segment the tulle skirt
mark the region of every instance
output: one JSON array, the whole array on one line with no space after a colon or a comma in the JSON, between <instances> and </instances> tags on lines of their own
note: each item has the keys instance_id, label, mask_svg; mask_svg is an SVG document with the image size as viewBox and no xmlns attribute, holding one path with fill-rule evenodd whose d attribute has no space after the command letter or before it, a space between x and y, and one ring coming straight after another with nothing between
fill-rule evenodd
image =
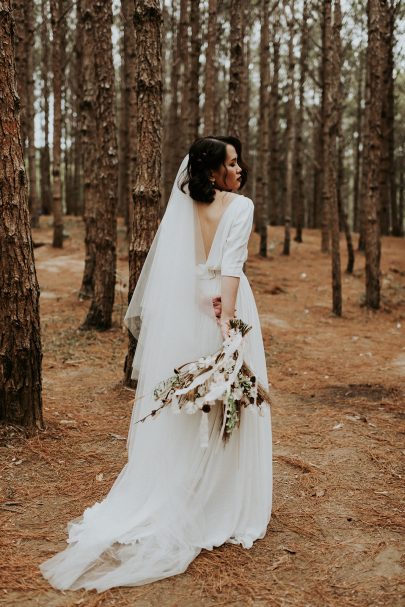
<instances>
[{"instance_id":1,"label":"tulle skirt","mask_svg":"<svg viewBox=\"0 0 405 607\"><path fill-rule=\"evenodd\" d=\"M182 345L162 343L162 353L146 353L140 373L137 394L145 395L142 406L135 404L128 439L128 461L105 498L84 511L82 516L68 523L68 547L40 565L41 572L56 589L95 589L100 592L112 587L141 585L182 573L203 548L210 550L226 542L241 544L245 548L250 548L255 540L264 537L271 514L272 502L272 445L270 408L266 407L264 415L242 410L240 427L235 429L226 445L219 437L221 411L214 405L209 414L209 443L206 449L201 448L199 440L200 413L174 415L168 408L142 423L134 424L147 410L156 407L149 390L162 378L161 372L192 359L180 359ZM252 330L246 335L245 358L263 385L267 387L266 365L260 325L254 298L246 276L242 274L237 299L237 316L252 325ZM210 298L220 293L220 276L199 281L199 314L194 329L195 351L186 353L196 358L213 352L221 346L221 338L212 307ZM157 362L164 359L168 364L164 367Z\"/></svg>"}]
</instances>

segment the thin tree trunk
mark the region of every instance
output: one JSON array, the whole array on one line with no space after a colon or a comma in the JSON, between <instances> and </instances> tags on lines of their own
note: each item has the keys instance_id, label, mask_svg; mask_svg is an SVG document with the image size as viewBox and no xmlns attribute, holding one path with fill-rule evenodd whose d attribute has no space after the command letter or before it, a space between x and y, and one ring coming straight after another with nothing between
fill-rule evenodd
<instances>
[{"instance_id":1,"label":"thin tree trunk","mask_svg":"<svg viewBox=\"0 0 405 607\"><path fill-rule=\"evenodd\" d=\"M41 151L41 209L44 214L50 215L52 211L51 171L49 140L49 27L48 0L41 0L41 78L43 85L42 92L44 119L44 146Z\"/></svg>"},{"instance_id":2,"label":"thin tree trunk","mask_svg":"<svg viewBox=\"0 0 405 607\"><path fill-rule=\"evenodd\" d=\"M16 78L14 58L14 35L15 29L10 0L3 0L1 8L0 33L0 91L0 135L2 143L0 147L0 260L0 275L2 279L0 296L0 421L30 427L43 428L41 385L41 366L42 356L39 309L39 287L35 270L28 204L27 180L24 165L23 151L19 119L19 100L16 94Z\"/></svg>"},{"instance_id":3,"label":"thin tree trunk","mask_svg":"<svg viewBox=\"0 0 405 607\"><path fill-rule=\"evenodd\" d=\"M190 143L198 137L199 126L200 122L199 109L199 102L200 90L199 86L200 66L201 39L200 26L200 4L199 0L189 0L190 4L191 39L190 54L190 77L189 94L188 139Z\"/></svg>"},{"instance_id":4,"label":"thin tree trunk","mask_svg":"<svg viewBox=\"0 0 405 607\"><path fill-rule=\"evenodd\" d=\"M97 142L95 113L96 115L96 82L94 58L96 52L94 34L94 19L89 0L78 0L78 16L80 20L77 25L82 41L83 56L82 67L82 89L80 107L80 119L83 178L83 195L84 211L83 216L85 227L85 263L81 287L79 293L81 299L92 297L94 292L95 257L96 229L97 183Z\"/></svg>"},{"instance_id":5,"label":"thin tree trunk","mask_svg":"<svg viewBox=\"0 0 405 607\"><path fill-rule=\"evenodd\" d=\"M323 126L323 136L324 154L322 159L323 163L323 208L329 207L329 213L332 247L332 307L334 315L341 316L342 312L342 300L340 255L339 220L336 171L337 156L336 151L336 139L339 107L340 65L340 59L338 55L340 43L340 31L341 25L339 0L334 0L334 24L332 29L332 0L324 0L324 37L325 42L323 64L323 93L324 103Z\"/></svg>"},{"instance_id":6,"label":"thin tree trunk","mask_svg":"<svg viewBox=\"0 0 405 607\"><path fill-rule=\"evenodd\" d=\"M325 186L324 182L326 178L324 171L325 167L325 157L328 152L327 146L324 140L326 117L326 106L325 91L328 89L325 86L325 71L327 68L327 51L330 40L327 39L327 22L330 18L331 2L328 0L323 2L322 7L322 67L321 72L322 94L321 114L320 135L320 144L321 154L317 157L321 159L321 164L322 168L320 177L322 182L321 215L321 250L324 254L329 252L330 220L330 209L329 198L324 198Z\"/></svg>"},{"instance_id":7,"label":"thin tree trunk","mask_svg":"<svg viewBox=\"0 0 405 607\"><path fill-rule=\"evenodd\" d=\"M296 232L294 240L302 244L302 233L304 225L305 213L305 194L303 168L303 134L304 112L304 92L306 79L309 35L308 30L308 26L309 8L307 0L304 0L302 21L301 36L300 69L299 92L299 108L297 118L296 134L295 157L295 190L296 222Z\"/></svg>"},{"instance_id":8,"label":"thin tree trunk","mask_svg":"<svg viewBox=\"0 0 405 607\"><path fill-rule=\"evenodd\" d=\"M286 187L284 211L284 232L283 255L290 255L291 229L292 218L293 186L294 154L295 132L295 78L294 73L295 69L294 46L293 48L294 36L294 0L291 2L291 14L288 23L289 34L288 53L288 71L287 79L289 84L288 91L287 113L286 142L287 146L286 151L286 172L285 181Z\"/></svg>"},{"instance_id":9,"label":"thin tree trunk","mask_svg":"<svg viewBox=\"0 0 405 607\"><path fill-rule=\"evenodd\" d=\"M401 232L399 224L399 216L397 202L395 164L395 91L394 70L395 66L394 61L394 49L395 41L394 37L395 29L395 17L397 8L394 0L390 0L390 4L388 8L388 34L387 51L388 55L387 62L388 69L387 112L388 140L388 178L390 198L391 231L394 236L401 236Z\"/></svg>"},{"instance_id":10,"label":"thin tree trunk","mask_svg":"<svg viewBox=\"0 0 405 607\"><path fill-rule=\"evenodd\" d=\"M269 141L268 127L269 123L268 115L269 109L269 9L267 0L262 0L261 5L260 55L260 81L259 118L259 150L257 184L256 196L258 208L257 213L257 229L260 236L259 255L263 257L267 257L267 238L268 216L268 162L267 158Z\"/></svg>"},{"instance_id":11,"label":"thin tree trunk","mask_svg":"<svg viewBox=\"0 0 405 607\"><path fill-rule=\"evenodd\" d=\"M137 115L138 157L135 180L132 239L129 250L129 280L128 303L130 301L158 226L160 198L161 136L162 92L162 57L161 38L162 18L159 0L135 0L134 19L137 40L136 49ZM128 350L124 367L124 384L131 385L132 364L137 342L130 332Z\"/></svg>"},{"instance_id":12,"label":"thin tree trunk","mask_svg":"<svg viewBox=\"0 0 405 607\"><path fill-rule=\"evenodd\" d=\"M348 258L346 272L350 274L353 272L354 264L354 249L348 220L348 216L346 206L342 192L344 184L344 157L343 120L343 108L344 94L342 78L342 65L344 60L341 39L342 20L340 2L335 0L334 9L334 20L333 29L334 51L335 55L333 72L334 76L337 80L336 85L336 92L334 96L336 101L337 143L337 203L340 223L344 231L346 242ZM339 257L339 282L340 280L340 259Z\"/></svg>"},{"instance_id":13,"label":"thin tree trunk","mask_svg":"<svg viewBox=\"0 0 405 607\"><path fill-rule=\"evenodd\" d=\"M27 46L27 80L26 84L27 98L27 125L28 147L28 163L29 185L29 206L31 213L31 221L32 227L39 227L39 217L40 213L37 189L36 176L36 161L35 138L35 113L34 74L35 28L35 16L33 3L27 2L25 7Z\"/></svg>"},{"instance_id":14,"label":"thin tree trunk","mask_svg":"<svg viewBox=\"0 0 405 607\"><path fill-rule=\"evenodd\" d=\"M269 145L269 192L270 224L277 225L280 221L280 173L279 142L280 134L279 130L280 116L280 100L279 81L280 59L280 36L279 32L280 26L280 18L279 14L280 8L276 5L273 12L273 74L271 86L271 102L270 100L269 131L270 138Z\"/></svg>"},{"instance_id":15,"label":"thin tree trunk","mask_svg":"<svg viewBox=\"0 0 405 607\"><path fill-rule=\"evenodd\" d=\"M83 75L82 71L83 55L83 43L81 25L82 20L81 11L81 1L78 0L76 4L76 29L74 45L74 58L73 87L74 111L77 117L74 122L73 133L74 138L73 151L73 180L72 187L73 211L76 216L83 215L82 176L82 138L80 124L80 109L82 104L83 84Z\"/></svg>"},{"instance_id":16,"label":"thin tree trunk","mask_svg":"<svg viewBox=\"0 0 405 607\"><path fill-rule=\"evenodd\" d=\"M368 307L378 309L380 305L380 256L381 252L380 237L379 211L380 181L382 137L381 129L382 115L384 48L382 39L384 13L387 6L387 0L368 0L368 72L370 93L366 103L368 103L368 124L369 146L367 163L365 169L365 179L366 187L364 201L364 231L366 266L366 297L365 302Z\"/></svg>"},{"instance_id":17,"label":"thin tree trunk","mask_svg":"<svg viewBox=\"0 0 405 607\"><path fill-rule=\"evenodd\" d=\"M353 231L358 232L360 228L360 182L362 155L361 149L363 132L363 113L362 109L363 87L364 63L364 54L361 50L359 53L359 59L357 81L358 83L356 105L356 129L357 136L355 140L355 162L353 184L353 190L354 194L353 199Z\"/></svg>"},{"instance_id":18,"label":"thin tree trunk","mask_svg":"<svg viewBox=\"0 0 405 607\"><path fill-rule=\"evenodd\" d=\"M94 268L93 294L91 304L86 318L81 328L104 330L111 328L115 289L116 254L117 224L116 220L118 184L117 147L116 125L115 82L112 49L112 0L105 0L95 4L89 0L85 0L86 13L93 11L92 30L96 52L94 56L94 73L96 77L94 88L96 95L94 107L95 115L97 187L96 186L97 197L95 217Z\"/></svg>"},{"instance_id":19,"label":"thin tree trunk","mask_svg":"<svg viewBox=\"0 0 405 607\"><path fill-rule=\"evenodd\" d=\"M217 17L217 0L209 0L208 9L209 13L208 18L208 23L207 44L205 62L205 87L204 91L205 95L204 112L204 134L209 135L214 133L215 105L215 85L217 77L217 73L215 59L216 55Z\"/></svg>"},{"instance_id":20,"label":"thin tree trunk","mask_svg":"<svg viewBox=\"0 0 405 607\"><path fill-rule=\"evenodd\" d=\"M180 138L177 134L176 144L177 150L177 161L173 171L175 176L178 167L189 147L189 143L187 140L190 115L190 21L189 0L180 0L180 16L178 48L179 52L181 72L180 86Z\"/></svg>"},{"instance_id":21,"label":"thin tree trunk","mask_svg":"<svg viewBox=\"0 0 405 607\"><path fill-rule=\"evenodd\" d=\"M136 52L135 31L133 20L133 0L122 0L123 33L123 45L124 49L123 58L122 83L122 96L121 100L122 108L121 143L121 163L120 196L122 200L120 205L124 210L124 215L129 237L132 224L132 215L133 205L132 200L136 166L136 106L135 57Z\"/></svg>"},{"instance_id":22,"label":"thin tree trunk","mask_svg":"<svg viewBox=\"0 0 405 607\"><path fill-rule=\"evenodd\" d=\"M227 130L228 134L241 137L242 90L243 66L243 39L242 32L243 10L243 2L240 0L231 0L230 37L230 67L228 93L228 111ZM267 33L267 55L268 53L268 31ZM268 27L268 14L267 16L267 29Z\"/></svg>"},{"instance_id":23,"label":"thin tree trunk","mask_svg":"<svg viewBox=\"0 0 405 607\"><path fill-rule=\"evenodd\" d=\"M54 98L53 109L53 162L52 166L53 186L53 247L59 248L63 248L63 218L62 195L61 172L61 147L62 113L61 100L62 88L61 41L62 31L61 22L64 17L63 12L63 0L50 0L51 12L51 19L53 35L52 56L53 86L53 94Z\"/></svg>"}]
</instances>

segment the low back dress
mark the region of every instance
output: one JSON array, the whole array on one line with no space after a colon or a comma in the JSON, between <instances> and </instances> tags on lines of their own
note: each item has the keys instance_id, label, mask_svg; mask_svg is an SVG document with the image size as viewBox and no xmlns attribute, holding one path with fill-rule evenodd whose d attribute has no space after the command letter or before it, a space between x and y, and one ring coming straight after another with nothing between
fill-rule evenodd
<instances>
[{"instance_id":1,"label":"low back dress","mask_svg":"<svg viewBox=\"0 0 405 607\"><path fill-rule=\"evenodd\" d=\"M68 524L68 547L42 564L41 571L54 587L62 589L88 588L102 591L115 586L141 585L184 572L202 549L210 550L226 542L241 544L245 548L250 548L255 540L264 537L271 516L272 502L272 437L270 408L266 406L263 415L242 408L240 426L234 430L226 445L220 437L220 408L214 406L209 413L209 439L207 448L201 448L199 440L199 415L173 414L168 406L154 418L132 427L137 420L137 407L135 403L131 427L134 437L127 463L104 499L85 510L82 516ZM195 265L199 314L193 330L194 357L212 354L221 347L222 339L211 300L221 294L221 275L240 277L236 306L236 316L253 327L245 338L245 360L264 387L268 387L265 355L259 319L254 297L244 269L253 222L254 204L249 198L237 193L226 208L220 220L207 259L204 251L197 212L194 213L197 237ZM149 372L149 379L160 380L161 369L154 369L152 359L145 362L144 376ZM154 440L154 429L158 423L165 425L165 440L157 446ZM137 389L142 393L142 369ZM149 455L140 462L140 453ZM171 347L162 340L162 347Z\"/></svg>"}]
</instances>

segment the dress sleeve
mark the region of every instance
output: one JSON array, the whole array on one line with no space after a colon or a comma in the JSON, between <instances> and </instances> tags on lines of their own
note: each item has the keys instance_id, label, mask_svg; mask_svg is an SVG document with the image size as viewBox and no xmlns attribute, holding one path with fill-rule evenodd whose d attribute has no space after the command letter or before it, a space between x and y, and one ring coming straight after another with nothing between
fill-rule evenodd
<instances>
[{"instance_id":1,"label":"dress sleeve","mask_svg":"<svg viewBox=\"0 0 405 607\"><path fill-rule=\"evenodd\" d=\"M229 276L240 277L243 272L243 265L247 258L248 254L248 242L252 230L254 209L254 203L248 198L244 197L243 203L234 220L230 228L229 234L225 242L223 252L221 267L221 276Z\"/></svg>"}]
</instances>

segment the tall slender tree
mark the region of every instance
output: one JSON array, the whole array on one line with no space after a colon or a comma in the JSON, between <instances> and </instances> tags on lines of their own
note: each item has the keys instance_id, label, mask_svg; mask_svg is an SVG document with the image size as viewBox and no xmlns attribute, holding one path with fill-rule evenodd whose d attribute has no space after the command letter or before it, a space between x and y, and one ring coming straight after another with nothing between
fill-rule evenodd
<instances>
[{"instance_id":1,"label":"tall slender tree","mask_svg":"<svg viewBox=\"0 0 405 607\"><path fill-rule=\"evenodd\" d=\"M61 60L62 38L62 22L65 17L64 8L64 0L50 0L52 30L53 34L52 55L53 89L53 160L52 165L53 187L53 203L52 207L53 213L53 246L57 248L63 248L63 231L64 227L63 220L62 192L61 171L61 146L62 124L62 67Z\"/></svg>"},{"instance_id":2,"label":"tall slender tree","mask_svg":"<svg viewBox=\"0 0 405 607\"><path fill-rule=\"evenodd\" d=\"M19 99L16 94L16 80L14 56L14 41L15 24L11 9L11 0L4 0L1 4L0 37L0 133L2 144L0 148L0 315L0 421L31 427L42 427L41 364L42 357L39 310L39 288L35 268L29 216L27 183L19 118Z\"/></svg>"},{"instance_id":3,"label":"tall slender tree","mask_svg":"<svg viewBox=\"0 0 405 607\"><path fill-rule=\"evenodd\" d=\"M230 66L228 96L228 116L227 127L228 133L240 137L241 133L242 97L243 58L244 60L243 49L243 42L242 29L244 0L231 0L230 16Z\"/></svg>"},{"instance_id":4,"label":"tall slender tree","mask_svg":"<svg viewBox=\"0 0 405 607\"><path fill-rule=\"evenodd\" d=\"M200 26L200 4L199 0L190 0L190 12L191 34L189 66L190 74L189 97L188 132L188 138L189 144L198 137L200 118L199 100L200 98L200 88L199 84L200 70L201 37Z\"/></svg>"},{"instance_id":5,"label":"tall slender tree","mask_svg":"<svg viewBox=\"0 0 405 607\"><path fill-rule=\"evenodd\" d=\"M334 0L333 25L332 24L332 0L325 0L324 21L324 26L325 45L324 49L323 90L324 105L323 138L324 154L322 159L323 165L323 207L328 207L328 215L330 224L332 247L332 307L334 315L341 316L342 312L342 299L340 253L339 215L338 206L337 179L336 169L337 163L336 142L338 125L339 103L340 70L339 43L341 22L340 15L340 0Z\"/></svg>"},{"instance_id":6,"label":"tall slender tree","mask_svg":"<svg viewBox=\"0 0 405 607\"><path fill-rule=\"evenodd\" d=\"M207 43L205 59L205 76L204 95L205 99L204 106L204 135L213 134L214 130L215 102L215 86L217 75L215 60L216 56L217 16L217 0L209 0L208 9L208 20Z\"/></svg>"},{"instance_id":7,"label":"tall slender tree","mask_svg":"<svg viewBox=\"0 0 405 607\"><path fill-rule=\"evenodd\" d=\"M134 0L134 20L136 36L136 78L138 155L135 180L132 238L129 250L129 282L128 303L130 301L158 226L160 195L161 136L162 96L162 43L161 39L162 17L159 0ZM131 384L132 363L137 341L129 333L129 345L124 367L124 381L127 386Z\"/></svg>"},{"instance_id":8,"label":"tall slender tree","mask_svg":"<svg viewBox=\"0 0 405 607\"><path fill-rule=\"evenodd\" d=\"M365 186L363 206L364 210L364 232L366 267L366 294L365 303L369 308L378 309L380 305L380 262L381 254L379 205L380 201L380 179L382 144L382 128L383 87L384 67L386 46L382 41L387 8L387 0L368 0L368 33L367 66L369 85L369 93L366 99L368 124L367 128L369 145L367 163L365 167Z\"/></svg>"},{"instance_id":9,"label":"tall slender tree","mask_svg":"<svg viewBox=\"0 0 405 607\"><path fill-rule=\"evenodd\" d=\"M116 257L116 221L118 186L117 145L115 101L115 82L112 49L112 0L104 0L94 3L89 0L83 0L83 6L87 21L86 27L90 27L95 51L93 58L94 64L93 70L89 70L89 75L94 75L93 89L94 93L95 151L95 164L97 175L95 190L97 197L94 216L95 228L92 232L94 252L94 269L92 301L82 328L104 330L111 327L115 287Z\"/></svg>"},{"instance_id":10,"label":"tall slender tree","mask_svg":"<svg viewBox=\"0 0 405 607\"><path fill-rule=\"evenodd\" d=\"M280 121L280 90L279 83L280 61L280 10L279 3L275 3L272 16L272 37L273 59L273 69L270 98L269 129L269 134L270 138L269 145L269 194L270 222L274 225L280 222L279 200L280 196L280 161L279 157Z\"/></svg>"},{"instance_id":11,"label":"tall slender tree","mask_svg":"<svg viewBox=\"0 0 405 607\"><path fill-rule=\"evenodd\" d=\"M286 152L285 200L284 209L284 234L283 255L290 255L291 228L293 204L293 192L294 150L296 126L295 125L296 120L295 95L295 68L294 45L295 26L294 19L295 2L293 0L290 7L291 13L287 16L289 34L288 51L288 78L288 93L287 112L286 143L287 147Z\"/></svg>"},{"instance_id":12,"label":"tall slender tree","mask_svg":"<svg viewBox=\"0 0 405 607\"><path fill-rule=\"evenodd\" d=\"M296 214L296 230L295 241L302 242L302 234L305 218L305 195L303 165L303 138L304 116L304 97L307 69L309 34L308 28L309 8L308 0L304 0L302 18L299 68L300 66L299 89L299 103L296 121L296 137L295 150L294 179L295 185L294 194Z\"/></svg>"},{"instance_id":13,"label":"tall slender tree","mask_svg":"<svg viewBox=\"0 0 405 607\"><path fill-rule=\"evenodd\" d=\"M268 217L268 161L267 157L269 142L269 120L268 116L269 110L269 81L270 77L269 70L269 8L267 0L262 0L260 7L261 26L260 33L260 81L259 104L259 124L258 122L259 137L258 146L259 150L258 169L256 183L256 197L258 204L256 227L260 235L259 254L263 257L267 257L267 239Z\"/></svg>"}]
</instances>

